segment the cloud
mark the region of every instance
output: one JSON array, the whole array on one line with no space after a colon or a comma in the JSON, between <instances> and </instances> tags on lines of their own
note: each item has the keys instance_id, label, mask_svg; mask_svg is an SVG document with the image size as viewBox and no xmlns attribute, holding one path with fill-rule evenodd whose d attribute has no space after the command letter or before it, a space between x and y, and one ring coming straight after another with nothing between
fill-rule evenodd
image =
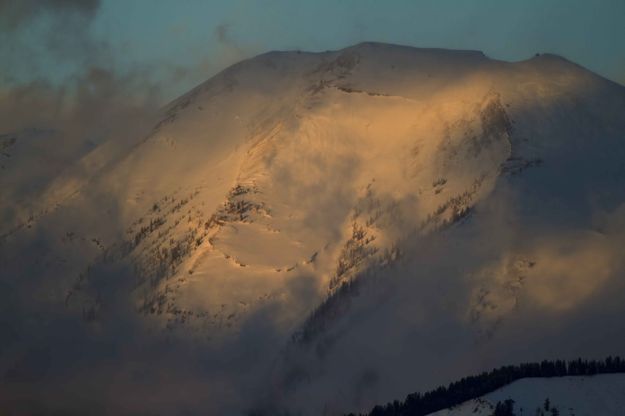
<instances>
[{"instance_id":1,"label":"cloud","mask_svg":"<svg viewBox=\"0 0 625 416\"><path fill-rule=\"evenodd\" d=\"M214 32L215 36L219 43L224 43L226 44L231 42L231 40L229 34L230 29L231 25L227 23L221 23L216 26L216 27Z\"/></svg>"},{"instance_id":2,"label":"cloud","mask_svg":"<svg viewBox=\"0 0 625 416\"><path fill-rule=\"evenodd\" d=\"M114 142L116 147L122 148L140 138L163 102L163 90L158 83L155 69L135 66L121 70L113 59L110 46L91 32L91 26L99 11L100 1L22 1L0 0L0 53L3 57L0 63L0 111L0 135L15 143L1 162L5 198L0 199L0 231L5 232L30 216L42 191L62 172L75 165L84 156L103 143Z\"/></svg>"},{"instance_id":3,"label":"cloud","mask_svg":"<svg viewBox=\"0 0 625 416\"><path fill-rule=\"evenodd\" d=\"M214 33L214 37L219 47L217 53L213 55L213 58L216 63L225 64L231 64L241 60L252 55L253 48L249 46L241 44L233 35L233 24L226 22L220 22L215 28Z\"/></svg>"},{"instance_id":4,"label":"cloud","mask_svg":"<svg viewBox=\"0 0 625 416\"><path fill-rule=\"evenodd\" d=\"M520 308L538 308L546 313L557 314L565 313L581 305L587 301L613 277L617 269L620 254L613 247L619 246L623 241L589 230L564 230L560 232L521 242L528 248L504 251L499 259L494 262L488 263L472 274L473 289L468 314L469 318L490 336L504 319L518 312Z\"/></svg>"},{"instance_id":5,"label":"cloud","mask_svg":"<svg viewBox=\"0 0 625 416\"><path fill-rule=\"evenodd\" d=\"M150 78L150 72L138 70L125 74L120 74L111 69L96 67L86 67L83 72L75 74L62 85L54 85L44 80L38 80L0 90L0 134L15 139L15 144L7 151L10 157L4 157L2 161L2 171L5 184L10 184L3 192L5 197L0 203L0 227L3 231L17 225L36 212L42 192L63 172L76 165L81 158L101 145L109 142L116 149L126 148L146 134L162 101L160 88ZM77 172L79 176L87 172Z\"/></svg>"},{"instance_id":6,"label":"cloud","mask_svg":"<svg viewBox=\"0 0 625 416\"><path fill-rule=\"evenodd\" d=\"M613 275L618 257L611 248L615 243L600 235L588 234L590 235L565 236L560 240L549 242L542 247L538 247L535 255L536 265L533 273L534 281L528 285L528 295L542 307L557 311L564 311L574 307L589 297L607 281Z\"/></svg>"},{"instance_id":7,"label":"cloud","mask_svg":"<svg viewBox=\"0 0 625 416\"><path fill-rule=\"evenodd\" d=\"M22 28L31 21L46 14L54 14L55 19L62 15L69 17L76 17L87 20L91 20L97 12L100 6L100 0L0 0L0 26L5 31L12 32Z\"/></svg>"},{"instance_id":8,"label":"cloud","mask_svg":"<svg viewBox=\"0 0 625 416\"><path fill-rule=\"evenodd\" d=\"M54 78L61 67L66 72L73 70L80 70L82 66L96 64L99 58L104 63L109 56L106 52L107 46L104 42L98 42L90 33L91 25L97 15L101 3L97 0L63 0L27 1L0 0L0 35L4 39L0 44L0 52L3 56L0 66L6 84L39 78Z\"/></svg>"}]
</instances>

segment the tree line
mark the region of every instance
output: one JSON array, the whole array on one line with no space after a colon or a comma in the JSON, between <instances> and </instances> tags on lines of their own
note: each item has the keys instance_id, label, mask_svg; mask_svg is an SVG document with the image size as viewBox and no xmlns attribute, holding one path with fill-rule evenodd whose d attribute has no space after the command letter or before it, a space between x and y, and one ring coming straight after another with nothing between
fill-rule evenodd
<instances>
[{"instance_id":1,"label":"tree line","mask_svg":"<svg viewBox=\"0 0 625 416\"><path fill-rule=\"evenodd\" d=\"M409 394L403 402L396 400L385 405L377 405L369 412L367 416L422 416L463 403L463 402L483 396L522 378L537 377L586 376L613 373L625 373L625 360L618 357L609 357L603 360L585 360L579 359L570 361L558 360L553 361L545 360L539 363L525 363L518 365L505 366L473 376L463 378L446 386L441 386L429 392ZM353 412L347 416L356 416Z\"/></svg>"}]
</instances>

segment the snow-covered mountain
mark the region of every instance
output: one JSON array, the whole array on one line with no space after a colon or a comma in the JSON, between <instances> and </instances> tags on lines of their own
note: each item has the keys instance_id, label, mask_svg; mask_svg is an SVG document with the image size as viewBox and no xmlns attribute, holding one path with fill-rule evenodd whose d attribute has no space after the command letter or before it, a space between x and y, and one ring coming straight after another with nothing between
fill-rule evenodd
<instances>
[{"instance_id":1,"label":"snow-covered mountain","mask_svg":"<svg viewBox=\"0 0 625 416\"><path fill-rule=\"evenodd\" d=\"M435 416L463 416L467 415L482 416L489 416L493 414L497 403L502 403L508 400L514 400L513 411L515 415L546 416L554 415L569 416L592 416L596 415L613 416L621 415L625 406L625 376L621 374L606 374L587 377L528 378L520 380L478 399L472 400L454 408L443 410L430 415Z\"/></svg>"},{"instance_id":2,"label":"snow-covered mountain","mask_svg":"<svg viewBox=\"0 0 625 416\"><path fill-rule=\"evenodd\" d=\"M107 392L101 400L123 411L134 408L114 392L129 386L158 384L162 369L190 365L193 370L172 375L180 385L192 385L186 392L138 403L164 409L191 392L211 390L201 405L217 411L283 410L330 414L360 408L507 362L546 358L618 354L625 345L625 328L620 322L623 306L623 241L625 226L625 89L555 55L540 55L516 64L493 60L479 52L422 49L365 42L343 50L323 53L271 52L234 65L165 107L149 133L132 143L108 142L84 153L76 163L54 176L41 191L28 193L15 206L14 191L3 192L0 231L0 281L11 300L4 308L8 320L0 370L17 375L31 345L92 345L98 339L115 344L116 358L137 368L135 373L104 377ZM158 344L164 340L187 352L175 358L159 349L144 356L140 346ZM20 144L19 133L2 136L2 154ZM5 186L24 186L14 171ZM40 398L46 403L67 402L58 395ZM198 356L205 360L201 376L195 373ZM80 371L72 369L71 382L80 385ZM53 365L49 377L70 371ZM87 321L76 330L75 316ZM89 368L92 355L77 367ZM132 336L132 348L122 338Z\"/></svg>"}]
</instances>

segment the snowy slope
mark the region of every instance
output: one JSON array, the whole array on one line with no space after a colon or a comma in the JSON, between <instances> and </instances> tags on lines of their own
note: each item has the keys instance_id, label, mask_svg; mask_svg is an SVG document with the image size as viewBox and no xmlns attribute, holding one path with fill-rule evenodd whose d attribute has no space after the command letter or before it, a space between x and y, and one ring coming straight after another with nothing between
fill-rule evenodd
<instances>
[{"instance_id":1,"label":"snowy slope","mask_svg":"<svg viewBox=\"0 0 625 416\"><path fill-rule=\"evenodd\" d=\"M492 60L479 52L421 49L366 42L338 51L321 53L271 52L234 65L165 107L153 128L126 148L104 143L48 182L44 190L26 196L16 214L3 216L0 238L0 281L11 298L4 315L29 317L4 323L11 335L0 369L12 368L27 346L42 343L35 334L56 334L55 325L76 319L87 321L83 343L92 345L93 337L118 341L118 326L141 336L132 346L175 340L194 352L170 358L172 368L211 357L203 378L231 393L207 398L214 410L293 409L313 414L360 409L409 393L407 387L424 389L510 361L618 354L625 345L625 329L618 318L624 311L622 242L625 235L625 89L559 57L545 54L516 64ZM151 374L165 364L157 352L149 358L122 344L119 355L141 367L136 374ZM23 186L23 181L5 175L7 186ZM182 372L180 385L195 378ZM216 362L231 362L226 371ZM247 391L245 400L232 392Z\"/></svg>"},{"instance_id":2,"label":"snowy slope","mask_svg":"<svg viewBox=\"0 0 625 416\"><path fill-rule=\"evenodd\" d=\"M551 378L528 378L519 380L485 396L462 404L454 408L433 413L432 416L463 416L467 415L484 416L491 415L496 404L509 399L514 400L514 415L551 415L551 409L556 408L560 415L591 416L595 415L612 416L622 415L625 404L625 377L621 374L609 374L589 377L578 376ZM549 399L549 411L545 410L545 399Z\"/></svg>"}]
</instances>

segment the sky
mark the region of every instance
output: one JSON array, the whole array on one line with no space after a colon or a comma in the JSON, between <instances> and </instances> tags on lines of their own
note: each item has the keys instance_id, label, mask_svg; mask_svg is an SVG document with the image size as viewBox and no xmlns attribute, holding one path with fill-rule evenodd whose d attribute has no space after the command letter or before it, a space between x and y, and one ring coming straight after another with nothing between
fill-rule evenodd
<instances>
[{"instance_id":1,"label":"sky","mask_svg":"<svg viewBox=\"0 0 625 416\"><path fill-rule=\"evenodd\" d=\"M481 50L493 59L523 60L539 52L550 52L564 56L614 81L625 83L625 0L585 0L395 0L385 1L363 0L261 0L230 0L226 1L172 0L0 0L0 53L4 58L0 64L0 81L7 86L40 80L58 85L70 82L87 67L103 68L125 78L141 72L141 78L160 91L160 99L167 102L234 62L270 50L297 49L315 51L341 48L363 41L378 41L415 46Z\"/></svg>"}]
</instances>

